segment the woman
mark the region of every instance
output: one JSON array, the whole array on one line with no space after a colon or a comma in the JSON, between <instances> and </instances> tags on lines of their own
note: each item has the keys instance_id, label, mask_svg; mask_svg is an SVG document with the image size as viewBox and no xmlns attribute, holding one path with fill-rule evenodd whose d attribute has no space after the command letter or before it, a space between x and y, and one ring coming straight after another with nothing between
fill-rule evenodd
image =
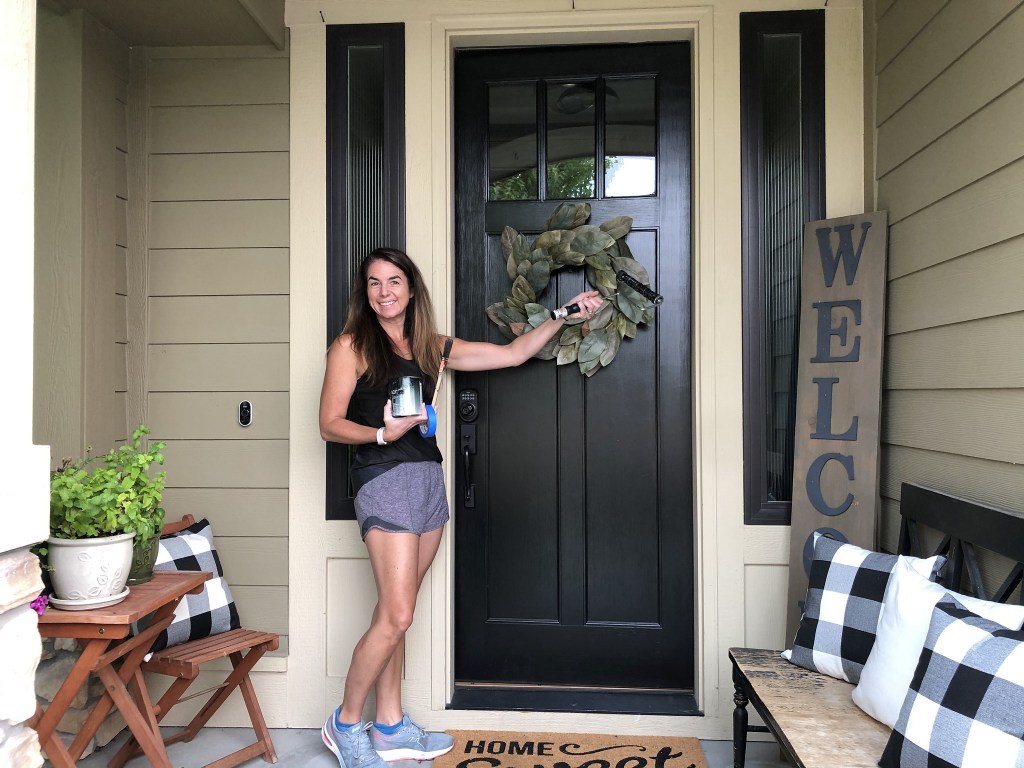
<instances>
[{"instance_id":1,"label":"woman","mask_svg":"<svg viewBox=\"0 0 1024 768\"><path fill-rule=\"evenodd\" d=\"M318 415L323 440L358 445L352 466L356 513L375 579L378 598L370 626L353 651L341 706L326 720L321 736L344 768L380 768L382 760L431 759L451 750L453 739L445 733L427 733L405 715L400 701L405 632L412 623L418 589L439 547L443 526L449 517L439 451L433 438L423 438L416 427L427 421L425 406L418 416L396 417L391 412L388 383L393 376L420 375L424 382L423 402L430 402L446 339L437 333L427 287L418 269L404 252L392 249L377 249L365 259L353 290L345 330L329 347ZM506 345L453 340L447 365L455 370L476 371L517 366L534 356L562 326L565 320L550 320ZM597 291L586 291L573 299L582 314L591 314L603 304ZM376 692L376 720L369 725L361 721L364 705L371 688Z\"/></svg>"}]
</instances>

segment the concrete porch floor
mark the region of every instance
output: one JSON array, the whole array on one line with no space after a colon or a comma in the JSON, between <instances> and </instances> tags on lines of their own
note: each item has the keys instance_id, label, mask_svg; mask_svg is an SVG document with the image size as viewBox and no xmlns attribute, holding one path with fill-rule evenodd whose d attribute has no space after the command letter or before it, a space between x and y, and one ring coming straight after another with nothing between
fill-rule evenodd
<instances>
[{"instance_id":1,"label":"concrete porch floor","mask_svg":"<svg viewBox=\"0 0 1024 768\"><path fill-rule=\"evenodd\" d=\"M252 730L239 728L205 728L191 744L177 743L168 748L173 768L198 768L252 742ZM322 744L319 729L272 729L271 734L277 752L279 768L338 768L338 762L332 753ZM790 768L780 757L779 749L774 742L751 742L747 746L746 768ZM732 743L728 741L701 741L708 768L732 768ZM104 768L127 737L127 732L123 732L116 739L77 764L83 768ZM430 762L402 761L389 764L392 768L429 768ZM140 757L127 762L127 768L143 768L149 764L145 758ZM244 764L245 768L256 768L267 764L258 758ZM172 732L176 729L165 729Z\"/></svg>"}]
</instances>

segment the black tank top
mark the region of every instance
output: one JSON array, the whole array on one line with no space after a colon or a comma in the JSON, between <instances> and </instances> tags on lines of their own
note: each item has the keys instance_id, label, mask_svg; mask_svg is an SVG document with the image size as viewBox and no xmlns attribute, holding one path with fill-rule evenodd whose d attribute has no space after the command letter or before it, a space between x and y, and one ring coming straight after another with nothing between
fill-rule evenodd
<instances>
[{"instance_id":1,"label":"black tank top","mask_svg":"<svg viewBox=\"0 0 1024 768\"><path fill-rule=\"evenodd\" d=\"M351 468L351 477L355 492L372 479L403 462L418 462L429 461L441 463L442 457L434 437L424 438L416 427L408 431L397 440L384 446L371 443L357 445ZM368 374L364 373L358 380L348 407L347 418L356 423L376 428L384 426L383 419L384 405L391 395L387 379L381 385L372 387L369 383ZM421 371L415 362L393 355L392 370L394 376L420 376L423 381L423 400L426 404L432 400L434 387L432 380Z\"/></svg>"}]
</instances>

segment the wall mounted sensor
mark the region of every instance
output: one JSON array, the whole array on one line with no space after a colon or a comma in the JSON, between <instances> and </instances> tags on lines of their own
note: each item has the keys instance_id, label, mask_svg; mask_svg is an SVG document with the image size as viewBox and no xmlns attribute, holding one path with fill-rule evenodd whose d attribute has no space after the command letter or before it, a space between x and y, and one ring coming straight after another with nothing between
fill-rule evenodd
<instances>
[{"instance_id":1,"label":"wall mounted sensor","mask_svg":"<svg viewBox=\"0 0 1024 768\"><path fill-rule=\"evenodd\" d=\"M244 400L239 403L238 412L238 422L243 427L247 427L251 425L252 421L252 406L251 402L247 400Z\"/></svg>"}]
</instances>

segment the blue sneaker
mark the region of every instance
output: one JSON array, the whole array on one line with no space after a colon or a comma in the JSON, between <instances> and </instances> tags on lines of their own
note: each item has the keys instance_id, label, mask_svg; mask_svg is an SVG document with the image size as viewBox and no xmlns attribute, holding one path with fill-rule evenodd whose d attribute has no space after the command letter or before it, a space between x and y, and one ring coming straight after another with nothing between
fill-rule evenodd
<instances>
[{"instance_id":1,"label":"blue sneaker","mask_svg":"<svg viewBox=\"0 0 1024 768\"><path fill-rule=\"evenodd\" d=\"M428 732L412 721L407 715L403 715L403 720L394 734L384 734L371 724L370 731L370 740L375 751L384 761L410 760L430 760L445 754L451 750L454 742L453 737L441 732Z\"/></svg>"},{"instance_id":2,"label":"blue sneaker","mask_svg":"<svg viewBox=\"0 0 1024 768\"><path fill-rule=\"evenodd\" d=\"M322 730L322 738L324 743L335 755L339 761L341 768L383 768L383 762L372 746L367 731L370 726L366 722L361 722L347 728L339 730L336 723L336 713L332 713L327 719Z\"/></svg>"}]
</instances>

